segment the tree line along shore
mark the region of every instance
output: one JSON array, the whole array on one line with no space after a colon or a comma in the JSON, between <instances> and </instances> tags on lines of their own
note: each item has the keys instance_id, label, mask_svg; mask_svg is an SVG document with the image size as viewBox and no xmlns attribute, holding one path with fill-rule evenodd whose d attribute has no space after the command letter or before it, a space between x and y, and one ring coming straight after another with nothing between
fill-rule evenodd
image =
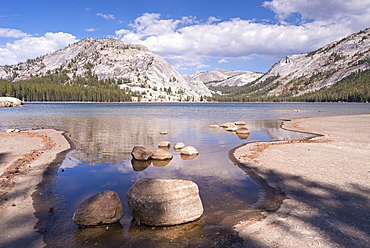
<instances>
[{"instance_id":1,"label":"tree line along shore","mask_svg":"<svg viewBox=\"0 0 370 248\"><path fill-rule=\"evenodd\" d=\"M141 94L129 89L120 89L118 81L112 79L100 80L96 77L78 77L72 80L62 75L53 74L46 76L13 82L5 80L0 80L0 96L14 97L26 101L79 101L102 102L131 102L133 97L140 100ZM255 87L252 83L241 86L225 87L215 87L210 90L222 92L220 95L215 94L211 97L203 97L200 99L212 102L281 102L285 101L298 102L370 102L370 69L353 73L330 87L326 87L319 90L296 96L291 88L286 93L279 96L271 96L266 94L272 89L261 87L256 94Z\"/></svg>"}]
</instances>

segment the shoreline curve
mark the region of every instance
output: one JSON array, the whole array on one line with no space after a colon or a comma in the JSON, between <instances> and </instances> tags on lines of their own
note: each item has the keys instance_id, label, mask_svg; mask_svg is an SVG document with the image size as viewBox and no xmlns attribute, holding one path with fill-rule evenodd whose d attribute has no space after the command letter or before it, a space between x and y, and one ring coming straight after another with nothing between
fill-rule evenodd
<instances>
[{"instance_id":1,"label":"shoreline curve","mask_svg":"<svg viewBox=\"0 0 370 248\"><path fill-rule=\"evenodd\" d=\"M241 164L265 180L268 186L279 192L285 193L286 197L275 211L267 211L260 209L259 218L249 219L245 218L233 227L241 237L254 240L255 243L264 247L286 247L309 246L332 247L363 247L370 243L370 225L368 221L370 217L370 182L369 178L370 172L370 115L351 115L344 116L318 117L295 119L283 123L283 129L320 135L308 140L287 142L283 141L249 143L233 149L232 153L237 165ZM254 209L259 207L258 202Z\"/></svg>"}]
</instances>

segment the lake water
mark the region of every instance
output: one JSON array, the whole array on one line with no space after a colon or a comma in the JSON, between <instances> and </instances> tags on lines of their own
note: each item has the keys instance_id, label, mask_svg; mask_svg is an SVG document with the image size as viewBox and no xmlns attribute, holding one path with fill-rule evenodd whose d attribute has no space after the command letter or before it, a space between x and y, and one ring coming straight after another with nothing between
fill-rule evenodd
<instances>
[{"instance_id":1,"label":"lake water","mask_svg":"<svg viewBox=\"0 0 370 248\"><path fill-rule=\"evenodd\" d=\"M228 157L229 150L247 142L278 140L294 140L306 138L310 135L287 131L280 128L281 120L289 118L370 113L370 104L346 103L27 103L21 108L0 108L0 129L4 131L9 128L29 129L36 128L53 128L67 131L76 148L66 154L65 158L56 165L51 167L35 198L40 203L38 207L39 231L44 234L44 240L51 247L105 247L109 244L116 247L138 247L195 246L207 244L213 240L227 237L222 231L222 222L226 217L247 209L258 200L258 187L242 170L231 162ZM127 206L125 194L127 190L137 179L148 178L167 178L192 180L198 184L204 208L204 214L200 220L189 224L166 228L138 227L131 225L132 217ZM72 215L84 199L104 190L115 190L123 202L125 215L119 223L109 227L81 229L72 222ZM169 163L136 164L131 161L131 151L134 146L143 146L154 151L160 141L181 142L195 147L201 153L194 159L184 159L171 147L168 151L175 156ZM252 133L247 137L239 137L220 128L209 128L211 124L220 124L231 121L244 121ZM55 207L53 214L43 210L49 206ZM169 133L161 136L162 130ZM303 111L289 111L297 108Z\"/></svg>"}]
</instances>

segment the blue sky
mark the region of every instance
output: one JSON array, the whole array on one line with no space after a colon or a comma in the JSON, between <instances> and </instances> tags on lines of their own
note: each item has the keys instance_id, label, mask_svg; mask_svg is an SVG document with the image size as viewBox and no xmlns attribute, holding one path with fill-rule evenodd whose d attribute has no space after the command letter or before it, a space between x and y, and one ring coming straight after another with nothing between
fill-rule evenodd
<instances>
[{"instance_id":1,"label":"blue sky","mask_svg":"<svg viewBox=\"0 0 370 248\"><path fill-rule=\"evenodd\" d=\"M128 1L98 0L92 1L80 0L76 1L62 0L47 1L43 0L31 1L27 0L9 1L0 0L0 65L10 65L46 54L65 47L69 44L88 37L96 39L109 37L119 39L127 43L141 43L164 58L182 74L191 74L196 70L212 70L216 68L265 72L277 61L287 55L312 51L322 46L368 27L370 22L370 0L273 0L267 1L249 0L230 0L226 1L216 0L144 0Z\"/></svg>"}]
</instances>

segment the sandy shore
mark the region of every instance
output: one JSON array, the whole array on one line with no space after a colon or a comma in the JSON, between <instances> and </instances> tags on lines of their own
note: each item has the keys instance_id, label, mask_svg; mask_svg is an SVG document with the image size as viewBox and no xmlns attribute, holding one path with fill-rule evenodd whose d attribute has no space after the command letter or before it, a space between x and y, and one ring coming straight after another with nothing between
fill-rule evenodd
<instances>
[{"instance_id":1,"label":"sandy shore","mask_svg":"<svg viewBox=\"0 0 370 248\"><path fill-rule=\"evenodd\" d=\"M259 247L369 247L370 241L370 115L354 116L322 117L292 120L284 123L284 128L295 130L315 133L324 135L305 142L298 142L254 143L243 146L235 150L234 155L240 162L245 164L268 182L270 186L283 191L287 197L283 202L279 210L275 212L262 211L262 221L242 221L234 227L242 237Z\"/></svg>"},{"instance_id":2,"label":"sandy shore","mask_svg":"<svg viewBox=\"0 0 370 248\"><path fill-rule=\"evenodd\" d=\"M49 129L14 133L10 133L0 132L0 142L1 146L0 153L0 217L1 221L0 230L0 247L44 247L43 236L34 229L38 219L34 216L35 210L33 204L32 195L36 190L39 183L42 179L43 173L49 164L56 158L58 154L69 149L70 145L63 135L63 132Z\"/></svg>"}]
</instances>

